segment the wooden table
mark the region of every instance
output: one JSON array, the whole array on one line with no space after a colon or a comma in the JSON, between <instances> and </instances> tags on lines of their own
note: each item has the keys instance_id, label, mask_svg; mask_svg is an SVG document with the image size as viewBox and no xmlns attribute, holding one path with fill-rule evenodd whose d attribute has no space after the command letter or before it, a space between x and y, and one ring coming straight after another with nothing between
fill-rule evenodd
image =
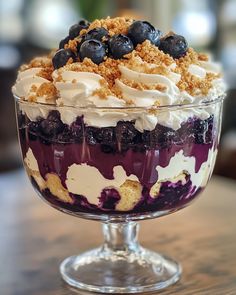
<instances>
[{"instance_id":1,"label":"wooden table","mask_svg":"<svg viewBox=\"0 0 236 295\"><path fill-rule=\"evenodd\" d=\"M99 223L70 217L51 208L37 197L26 178L24 172L20 171L6 175L0 175L0 294L5 295L45 295L86 294L82 292L76 292L68 286L61 280L58 269L60 262L67 256L79 253L85 250L96 246L103 241ZM180 282L160 294L194 294L225 295L236 294L236 183L232 181L214 177L210 183L207 189L199 200L191 206L179 212L160 219L145 221L141 223L140 239L143 245L171 256L181 262L183 269L183 275Z\"/></svg>"}]
</instances>

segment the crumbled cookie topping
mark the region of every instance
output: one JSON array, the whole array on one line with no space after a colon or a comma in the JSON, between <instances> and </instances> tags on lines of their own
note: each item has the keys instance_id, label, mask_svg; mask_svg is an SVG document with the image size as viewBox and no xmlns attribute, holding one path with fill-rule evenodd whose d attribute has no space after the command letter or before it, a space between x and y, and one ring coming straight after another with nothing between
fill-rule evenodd
<instances>
[{"instance_id":1,"label":"crumbled cookie topping","mask_svg":"<svg viewBox=\"0 0 236 295\"><path fill-rule=\"evenodd\" d=\"M119 80L124 83L126 85L132 88L143 91L144 90L157 90L163 92L167 89L166 85L164 85L160 83L156 84L146 84L139 82L133 81L135 80L130 80L122 78Z\"/></svg>"},{"instance_id":2,"label":"crumbled cookie topping","mask_svg":"<svg viewBox=\"0 0 236 295\"><path fill-rule=\"evenodd\" d=\"M99 96L102 100L111 94L124 99L121 92L116 85L116 80L118 79L128 86L141 91L146 90L158 90L163 92L168 88L164 85L159 83L155 85L142 83L122 78L119 66L124 66L134 71L149 74L155 74L169 77L172 72L180 75L180 79L176 85L181 91L185 91L191 95L207 95L212 86L212 81L219 78L219 74L207 73L204 79L193 75L189 71L189 66L193 64L201 66L201 62L208 62L208 56L202 53L198 53L191 48L187 49L184 56L179 58L174 58L169 54L159 49L157 45L152 44L150 40L145 40L143 43L139 44L129 53L125 55L120 59L114 59L107 53L102 63L96 64L89 58L85 57L82 62L78 56L73 58L69 58L63 66L57 70L57 78L54 77L54 82L62 81L61 73L66 70L80 72L89 72L98 74L103 78L101 84L101 89L97 89L93 94ZM110 37L116 34L123 34L127 35L129 28L134 21L123 17L111 18L109 17L105 19L96 20L91 23L87 29L82 29L77 37L69 41L64 46L64 50L69 49L76 55L78 49L78 45L82 40L83 36L91 30L98 28L105 28L108 32ZM56 89L52 82L53 82L52 74L54 70L52 62L52 57L55 51L46 57L33 59L29 64L21 66L20 72L32 68L41 68L41 71L36 75L48 80L50 83L43 83L37 90L33 89L29 90L33 94L30 99L35 100L37 96L46 96L51 98L57 95ZM171 32L162 38L171 37L175 33Z\"/></svg>"},{"instance_id":3,"label":"crumbled cookie topping","mask_svg":"<svg viewBox=\"0 0 236 295\"><path fill-rule=\"evenodd\" d=\"M80 35L82 35L93 29L102 27L108 30L110 36L112 36L116 34L127 34L129 26L132 24L133 20L122 17L118 17L114 18L107 17L106 19L99 19L101 20L96 19L96 20L92 22L87 30L82 30L80 33Z\"/></svg>"},{"instance_id":4,"label":"crumbled cookie topping","mask_svg":"<svg viewBox=\"0 0 236 295\"><path fill-rule=\"evenodd\" d=\"M31 87L30 91L31 95L29 96L28 100L32 102L37 102L37 98L40 97L44 97L46 101L50 101L56 98L57 94L57 90L55 86L52 82L46 82L37 87L37 86L33 84Z\"/></svg>"},{"instance_id":5,"label":"crumbled cookie topping","mask_svg":"<svg viewBox=\"0 0 236 295\"><path fill-rule=\"evenodd\" d=\"M177 73L181 74L181 79L177 84L177 85L181 91L186 91L191 95L197 95L201 94L203 95L207 95L209 91L212 87L212 81L215 79L219 78L219 74L207 73L205 78L203 79L199 78L194 75L193 75L188 71L189 67L191 64L200 65L200 60L201 62L203 58L204 59L206 60L206 56L202 55L204 54L199 54L196 52L191 48L190 48L186 56L176 61L177 66L175 70Z\"/></svg>"}]
</instances>

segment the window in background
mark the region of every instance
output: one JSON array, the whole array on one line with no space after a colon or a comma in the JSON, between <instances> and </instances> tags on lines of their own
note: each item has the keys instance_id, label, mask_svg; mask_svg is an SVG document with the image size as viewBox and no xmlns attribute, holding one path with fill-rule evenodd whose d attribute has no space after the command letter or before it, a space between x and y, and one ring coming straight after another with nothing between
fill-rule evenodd
<instances>
[{"instance_id":1,"label":"window in background","mask_svg":"<svg viewBox=\"0 0 236 295\"><path fill-rule=\"evenodd\" d=\"M49 48L56 48L60 39L64 38L68 33L68 27L77 22L80 17L91 19L107 15L107 8L114 6L108 4L113 2L106 0L43 0L0 0L0 171L17 167L21 161L19 155L16 134L14 103L11 91L11 87L15 80L16 76L16 72L20 64L26 62L35 56L46 54Z\"/></svg>"},{"instance_id":2,"label":"window in background","mask_svg":"<svg viewBox=\"0 0 236 295\"><path fill-rule=\"evenodd\" d=\"M30 1L26 8L26 27L27 39L32 43L40 47L47 48L56 48L58 45L58 41L64 37L68 34L68 29L72 24L76 23L81 16L79 9L75 8L75 1L59 0L50 0L44 1L38 0Z\"/></svg>"},{"instance_id":3,"label":"window in background","mask_svg":"<svg viewBox=\"0 0 236 295\"><path fill-rule=\"evenodd\" d=\"M14 105L11 93L11 86L16 77L15 70L20 64L22 61L22 56L19 45L24 35L23 22L21 15L23 7L23 0L8 0L6 1L0 0L0 172L6 169L10 169L19 165L20 161L16 136Z\"/></svg>"},{"instance_id":4,"label":"window in background","mask_svg":"<svg viewBox=\"0 0 236 295\"><path fill-rule=\"evenodd\" d=\"M215 12L211 10L210 1L196 1L178 0L179 8L173 19L173 27L176 32L181 34L185 36L191 46L199 48L206 48L213 42L216 32L216 17Z\"/></svg>"}]
</instances>

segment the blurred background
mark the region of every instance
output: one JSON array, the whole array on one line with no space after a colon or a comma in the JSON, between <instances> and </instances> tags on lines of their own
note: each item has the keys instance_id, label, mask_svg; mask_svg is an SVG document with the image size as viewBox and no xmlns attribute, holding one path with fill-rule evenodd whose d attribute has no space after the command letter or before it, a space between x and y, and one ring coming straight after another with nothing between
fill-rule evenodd
<instances>
[{"instance_id":1,"label":"blurred background","mask_svg":"<svg viewBox=\"0 0 236 295\"><path fill-rule=\"evenodd\" d=\"M227 83L229 88L228 96L225 105L223 123L223 131L215 173L236 179L236 0L161 0L95 0L0 0L0 173L20 168L21 163L17 140L14 110L14 102L11 92L11 88L16 78L16 73L19 65L29 60L36 55L42 55L52 48L56 48L59 40L67 35L69 27L81 18L91 19L109 16L128 16L138 19L146 19L163 31L166 32L172 29L186 37L190 45L202 51L211 52L215 58L223 64Z\"/></svg>"}]
</instances>

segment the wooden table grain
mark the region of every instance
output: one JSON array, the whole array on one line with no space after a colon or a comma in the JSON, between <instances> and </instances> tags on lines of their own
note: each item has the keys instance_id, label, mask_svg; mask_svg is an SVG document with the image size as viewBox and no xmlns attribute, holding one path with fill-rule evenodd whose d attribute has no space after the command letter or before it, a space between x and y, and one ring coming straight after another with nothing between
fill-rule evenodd
<instances>
[{"instance_id":1,"label":"wooden table grain","mask_svg":"<svg viewBox=\"0 0 236 295\"><path fill-rule=\"evenodd\" d=\"M53 209L38 198L29 183L23 171L20 171L0 176L0 295L52 295L85 294L84 292L76 291L65 284L60 277L58 268L61 261L67 256L80 253L101 243L102 237L99 222L88 221L65 215ZM230 295L236 294L236 182L214 176L206 190L196 202L187 208L171 215L158 219L141 222L140 239L143 245L153 250L157 250L170 256L181 262L183 269L183 274L180 282L164 291L155 294L189 294Z\"/></svg>"}]
</instances>

